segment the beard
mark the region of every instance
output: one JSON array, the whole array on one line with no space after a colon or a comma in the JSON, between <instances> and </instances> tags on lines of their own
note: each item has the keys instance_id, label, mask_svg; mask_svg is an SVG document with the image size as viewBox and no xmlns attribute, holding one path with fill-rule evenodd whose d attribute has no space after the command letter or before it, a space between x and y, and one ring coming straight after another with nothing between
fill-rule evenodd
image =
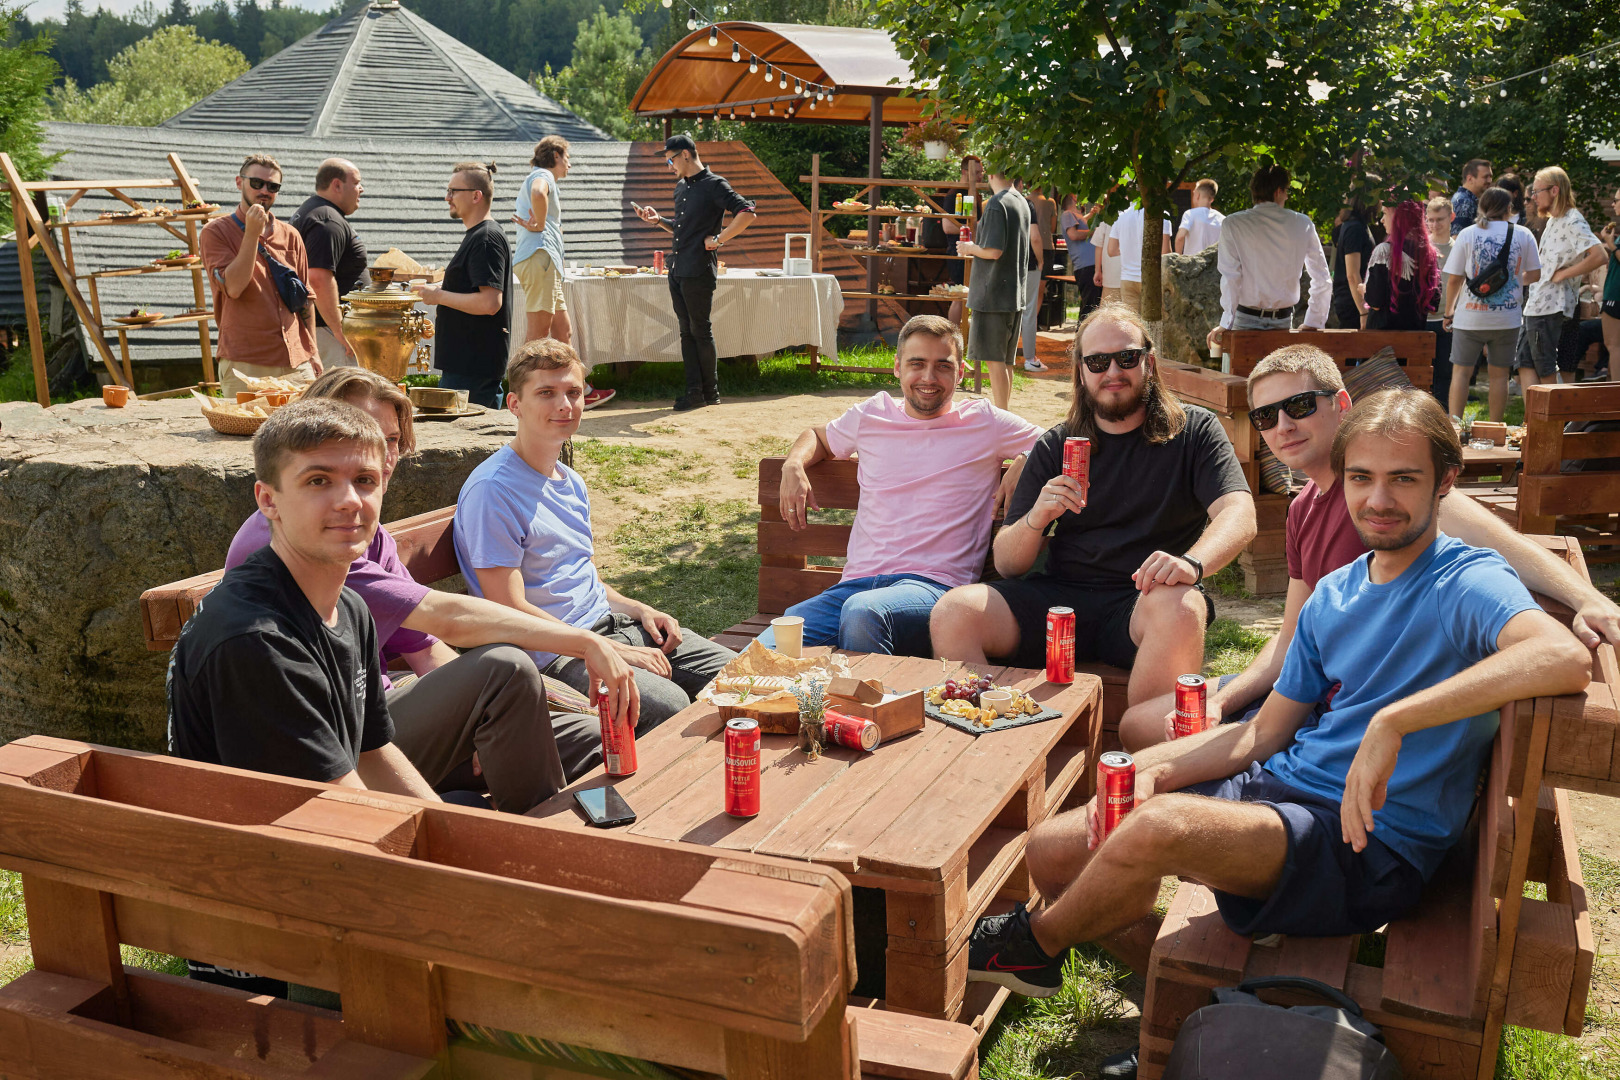
<instances>
[{"instance_id":1,"label":"beard","mask_svg":"<svg viewBox=\"0 0 1620 1080\"><path fill-rule=\"evenodd\" d=\"M932 403L908 390L904 394L907 404L917 413L923 416L931 417L942 413L944 409L951 399L950 393L942 388L941 392L934 399Z\"/></svg>"},{"instance_id":2,"label":"beard","mask_svg":"<svg viewBox=\"0 0 1620 1080\"><path fill-rule=\"evenodd\" d=\"M1145 379L1122 399L1115 398L1116 404L1106 404L1088 390L1086 392L1091 401L1094 413L1098 419L1108 422L1119 422L1130 418L1143 406L1148 392L1148 385Z\"/></svg>"},{"instance_id":3,"label":"beard","mask_svg":"<svg viewBox=\"0 0 1620 1080\"><path fill-rule=\"evenodd\" d=\"M1421 537L1429 528L1437 511L1438 498L1431 505L1430 510L1421 523L1415 522L1408 516L1406 520L1406 527L1395 533L1371 533L1363 530L1362 518L1366 511L1357 514L1353 523L1359 538L1370 551L1399 550L1408 546Z\"/></svg>"}]
</instances>

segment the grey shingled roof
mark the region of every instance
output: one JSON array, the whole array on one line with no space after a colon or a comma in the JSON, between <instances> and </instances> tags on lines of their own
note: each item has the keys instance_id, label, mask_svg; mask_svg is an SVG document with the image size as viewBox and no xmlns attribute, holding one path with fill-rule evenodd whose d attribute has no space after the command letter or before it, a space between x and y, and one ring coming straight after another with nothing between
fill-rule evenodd
<instances>
[{"instance_id":1,"label":"grey shingled roof","mask_svg":"<svg viewBox=\"0 0 1620 1080\"><path fill-rule=\"evenodd\" d=\"M236 80L163 123L163 129L307 136L315 137L535 142L546 134L561 134L572 142L608 139L605 134L505 69L398 5L375 4L335 19L266 60Z\"/></svg>"}]
</instances>

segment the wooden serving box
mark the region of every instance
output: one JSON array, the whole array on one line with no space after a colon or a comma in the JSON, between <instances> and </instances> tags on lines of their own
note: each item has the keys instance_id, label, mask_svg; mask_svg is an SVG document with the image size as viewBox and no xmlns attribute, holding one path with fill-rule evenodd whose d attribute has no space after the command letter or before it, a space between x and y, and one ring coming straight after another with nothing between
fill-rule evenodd
<instances>
[{"instance_id":1,"label":"wooden serving box","mask_svg":"<svg viewBox=\"0 0 1620 1080\"><path fill-rule=\"evenodd\" d=\"M924 725L923 690L900 694L885 694L880 702L873 703L865 702L856 697L833 694L828 694L828 708L847 715L869 719L878 725L884 743L914 731L920 730Z\"/></svg>"}]
</instances>

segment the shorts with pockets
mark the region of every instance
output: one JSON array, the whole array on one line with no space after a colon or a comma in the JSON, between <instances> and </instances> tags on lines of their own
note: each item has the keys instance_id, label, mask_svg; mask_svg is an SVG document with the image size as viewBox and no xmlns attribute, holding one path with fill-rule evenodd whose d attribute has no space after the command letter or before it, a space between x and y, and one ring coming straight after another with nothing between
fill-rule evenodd
<instances>
[{"instance_id":1,"label":"shorts with pockets","mask_svg":"<svg viewBox=\"0 0 1620 1080\"><path fill-rule=\"evenodd\" d=\"M1047 611L1052 606L1068 606L1075 610L1075 658L1078 663L1100 662L1127 669L1132 667L1138 650L1130 635L1130 622L1139 593L1133 584L1112 588L1082 585L1038 572L1022 578L1005 579L984 583L1005 600L1021 632L1019 647L1010 660L1011 666L1041 668L1045 665ZM1205 593L1206 626L1215 618L1213 601Z\"/></svg>"},{"instance_id":2,"label":"shorts with pockets","mask_svg":"<svg viewBox=\"0 0 1620 1080\"><path fill-rule=\"evenodd\" d=\"M1517 345L1517 356L1516 365L1521 368L1533 367L1540 379L1556 380L1558 372L1558 346L1566 318L1561 312L1546 315L1525 316Z\"/></svg>"},{"instance_id":3,"label":"shorts with pockets","mask_svg":"<svg viewBox=\"0 0 1620 1080\"><path fill-rule=\"evenodd\" d=\"M1003 363L1009 365L1013 363L1020 330L1021 312L973 311L970 317L967 356L970 361Z\"/></svg>"},{"instance_id":4,"label":"shorts with pockets","mask_svg":"<svg viewBox=\"0 0 1620 1080\"><path fill-rule=\"evenodd\" d=\"M554 313L566 311L562 272L546 250L541 249L514 266L514 271L524 291L526 311Z\"/></svg>"},{"instance_id":5,"label":"shorts with pockets","mask_svg":"<svg viewBox=\"0 0 1620 1080\"><path fill-rule=\"evenodd\" d=\"M1451 362L1454 367L1473 371L1482 351L1486 352L1490 367L1509 369L1514 366L1520 327L1491 330L1472 330L1454 327L1452 333Z\"/></svg>"}]
</instances>

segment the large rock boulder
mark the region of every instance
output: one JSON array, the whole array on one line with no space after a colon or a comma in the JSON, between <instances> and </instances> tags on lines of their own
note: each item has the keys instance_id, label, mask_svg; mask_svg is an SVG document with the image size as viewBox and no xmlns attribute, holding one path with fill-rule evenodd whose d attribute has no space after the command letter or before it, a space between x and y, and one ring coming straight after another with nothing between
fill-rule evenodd
<instances>
[{"instance_id":1,"label":"large rock boulder","mask_svg":"<svg viewBox=\"0 0 1620 1080\"><path fill-rule=\"evenodd\" d=\"M168 654L145 650L138 597L147 588L220 568L235 530L254 508L250 440L213 433L191 401L136 402L122 411L85 401L43 410L31 403L0 404L0 742L30 732L146 749L162 748L165 728L164 675ZM383 505L386 522L452 504L469 471L512 436L511 414L501 411L470 419L417 424L419 453L396 469Z\"/></svg>"},{"instance_id":2,"label":"large rock boulder","mask_svg":"<svg viewBox=\"0 0 1620 1080\"><path fill-rule=\"evenodd\" d=\"M1164 318L1160 332L1162 353L1168 360L1193 364L1210 364L1205 342L1209 331L1221 318L1220 277L1217 266L1217 247L1213 246L1193 255L1169 254L1162 256L1161 278L1164 290Z\"/></svg>"}]
</instances>

